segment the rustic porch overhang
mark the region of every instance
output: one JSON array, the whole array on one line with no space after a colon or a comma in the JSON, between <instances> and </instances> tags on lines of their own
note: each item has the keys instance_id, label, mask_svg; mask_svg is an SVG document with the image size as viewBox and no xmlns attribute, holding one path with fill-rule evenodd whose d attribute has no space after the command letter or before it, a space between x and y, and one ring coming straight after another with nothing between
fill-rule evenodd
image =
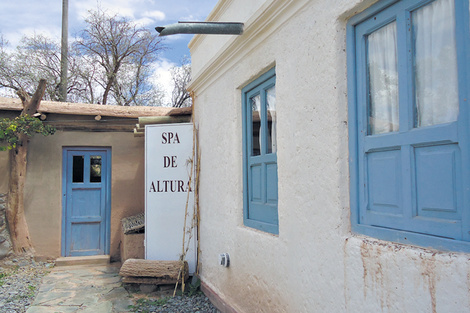
<instances>
[{"instance_id":1,"label":"rustic porch overhang","mask_svg":"<svg viewBox=\"0 0 470 313\"><path fill-rule=\"evenodd\" d=\"M46 123L53 126L58 130L93 131L103 132L118 131L132 132L137 133L136 125L139 121L139 117L163 118L171 122L175 118L189 120L191 115L191 108L153 107L127 107L112 105L104 105L62 102L42 101L37 111L37 116ZM23 107L21 99L0 97L0 112L5 112L1 115L13 115L22 111Z\"/></svg>"}]
</instances>

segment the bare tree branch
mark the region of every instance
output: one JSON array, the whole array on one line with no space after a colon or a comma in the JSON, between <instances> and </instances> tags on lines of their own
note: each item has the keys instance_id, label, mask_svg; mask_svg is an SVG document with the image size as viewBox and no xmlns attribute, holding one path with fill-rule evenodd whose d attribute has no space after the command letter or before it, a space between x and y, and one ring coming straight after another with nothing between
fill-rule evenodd
<instances>
[{"instance_id":1,"label":"bare tree branch","mask_svg":"<svg viewBox=\"0 0 470 313\"><path fill-rule=\"evenodd\" d=\"M127 19L117 16L110 16L99 9L95 11L89 11L89 15L85 21L86 25L69 49L68 60L67 98L73 102L130 105L150 105L161 104L162 97L151 98L160 94L159 87L150 80L154 70L151 65L158 59L158 52L164 48L157 33L138 26ZM20 44L15 51L7 49L8 43L0 33L0 89L14 91L24 90L28 95L32 95L41 77L48 81L43 99L57 101L61 99L60 90L60 60L61 51L59 43L42 35L35 35L23 38Z\"/></svg>"},{"instance_id":2,"label":"bare tree branch","mask_svg":"<svg viewBox=\"0 0 470 313\"><path fill-rule=\"evenodd\" d=\"M147 67L157 59L157 52L163 48L161 41L157 35L144 28L139 28L135 25L125 18L114 16L109 16L104 12L100 10L91 12L88 18L86 19L87 27L81 32L80 37L75 44L78 50L93 60L92 62L98 64L103 72L98 83L104 88L101 98L101 104L107 104L111 95L115 104L128 105L133 102L139 105L135 101L139 92L141 80L144 78L142 68ZM124 87L125 83L130 84L129 79L126 79L127 74L122 71L122 67L126 67L126 72L130 70L135 77L130 86Z\"/></svg>"},{"instance_id":3,"label":"bare tree branch","mask_svg":"<svg viewBox=\"0 0 470 313\"><path fill-rule=\"evenodd\" d=\"M171 74L174 85L172 96L172 106L177 108L189 106L192 104L190 95L186 88L191 80L191 66L189 58L182 58L180 66L176 66L171 69Z\"/></svg>"}]
</instances>

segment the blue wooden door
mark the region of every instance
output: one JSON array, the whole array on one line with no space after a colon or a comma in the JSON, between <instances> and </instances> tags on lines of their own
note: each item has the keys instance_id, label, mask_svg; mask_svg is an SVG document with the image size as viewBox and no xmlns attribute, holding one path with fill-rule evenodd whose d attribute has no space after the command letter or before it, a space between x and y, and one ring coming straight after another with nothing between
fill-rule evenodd
<instances>
[{"instance_id":1,"label":"blue wooden door","mask_svg":"<svg viewBox=\"0 0 470 313\"><path fill-rule=\"evenodd\" d=\"M62 239L62 254L66 256L84 256L109 254L109 246L110 194L110 149L74 148L65 148L63 155L64 160L63 187L64 209Z\"/></svg>"}]
</instances>

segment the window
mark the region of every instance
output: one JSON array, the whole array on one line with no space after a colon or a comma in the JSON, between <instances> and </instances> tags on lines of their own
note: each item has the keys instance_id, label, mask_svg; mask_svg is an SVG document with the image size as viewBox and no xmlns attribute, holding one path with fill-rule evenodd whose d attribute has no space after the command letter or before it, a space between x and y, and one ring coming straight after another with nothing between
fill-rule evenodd
<instances>
[{"instance_id":1,"label":"window","mask_svg":"<svg viewBox=\"0 0 470 313\"><path fill-rule=\"evenodd\" d=\"M102 157L98 155L96 156L90 156L90 182L95 183L101 183L101 175Z\"/></svg>"},{"instance_id":2,"label":"window","mask_svg":"<svg viewBox=\"0 0 470 313\"><path fill-rule=\"evenodd\" d=\"M73 166L72 164L73 170L72 179L73 183L83 183L84 181L84 156L76 155L74 156L73 157Z\"/></svg>"},{"instance_id":3,"label":"window","mask_svg":"<svg viewBox=\"0 0 470 313\"><path fill-rule=\"evenodd\" d=\"M275 74L274 68L251 83L242 90L243 126L244 202L244 225L278 235L278 207L277 149L276 132Z\"/></svg>"},{"instance_id":4,"label":"window","mask_svg":"<svg viewBox=\"0 0 470 313\"><path fill-rule=\"evenodd\" d=\"M470 251L470 175L469 112L468 103L470 51L469 0L437 0L433 1L413 0L383 0L350 20L348 24L348 87L349 109L351 218L354 231L382 239L460 251Z\"/></svg>"}]
</instances>

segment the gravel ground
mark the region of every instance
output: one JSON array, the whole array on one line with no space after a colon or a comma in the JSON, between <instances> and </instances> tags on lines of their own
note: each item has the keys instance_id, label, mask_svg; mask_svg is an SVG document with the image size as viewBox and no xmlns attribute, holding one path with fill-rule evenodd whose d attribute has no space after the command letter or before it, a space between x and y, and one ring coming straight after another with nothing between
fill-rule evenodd
<instances>
[{"instance_id":1,"label":"gravel ground","mask_svg":"<svg viewBox=\"0 0 470 313\"><path fill-rule=\"evenodd\" d=\"M134 299L134 304L131 311L139 313L210 313L220 313L204 294L199 290L200 282L198 279L192 279L186 284L185 293L181 293L180 285L177 291L177 295L173 298L174 289L174 285L163 285L156 287L155 291L145 290L147 291L142 292L142 285L139 289L139 285L135 284L124 284L125 288ZM151 287L147 285L146 287Z\"/></svg>"},{"instance_id":2,"label":"gravel ground","mask_svg":"<svg viewBox=\"0 0 470 313\"><path fill-rule=\"evenodd\" d=\"M190 296L188 295L171 297L155 298L144 298L137 300L133 308L133 312L145 313L149 312L172 313L220 313L211 303L203 293L201 292Z\"/></svg>"},{"instance_id":3,"label":"gravel ground","mask_svg":"<svg viewBox=\"0 0 470 313\"><path fill-rule=\"evenodd\" d=\"M24 313L34 300L37 293L43 276L47 274L54 265L51 263L35 262L31 257L24 256L8 257L0 261L0 313ZM220 313L205 296L202 292L193 290L190 295L186 294L173 297L166 295L144 294L137 289L127 288L136 300L134 305L129 309L133 312L146 313L154 312L171 313Z\"/></svg>"},{"instance_id":4,"label":"gravel ground","mask_svg":"<svg viewBox=\"0 0 470 313\"><path fill-rule=\"evenodd\" d=\"M6 258L0 261L0 309L2 313L23 313L31 304L33 302L38 290L42 277L48 273L53 264L50 263L36 262L30 257L21 256L23 257L14 257Z\"/></svg>"}]
</instances>

